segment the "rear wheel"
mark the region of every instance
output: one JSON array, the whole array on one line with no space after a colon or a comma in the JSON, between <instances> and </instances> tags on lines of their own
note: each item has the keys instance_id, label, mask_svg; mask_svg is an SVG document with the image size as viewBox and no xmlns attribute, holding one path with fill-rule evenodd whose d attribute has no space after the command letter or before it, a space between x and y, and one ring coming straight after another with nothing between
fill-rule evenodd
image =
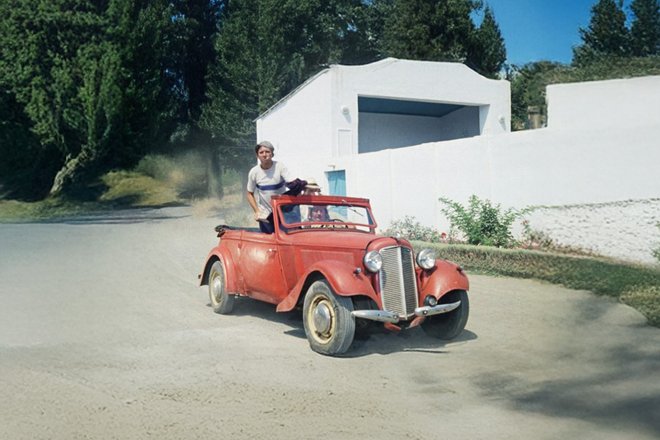
<instances>
[{"instance_id":1,"label":"rear wheel","mask_svg":"<svg viewBox=\"0 0 660 440\"><path fill-rule=\"evenodd\" d=\"M320 280L313 283L309 288L304 299L303 312L303 320L305 332L311 348L316 352L327 355L334 355L341 354L347 351L353 341L355 333L355 319L351 314L353 307L351 298L336 295L325 280Z\"/></svg>"},{"instance_id":2,"label":"rear wheel","mask_svg":"<svg viewBox=\"0 0 660 440\"><path fill-rule=\"evenodd\" d=\"M469 311L469 302L467 292L463 290L449 292L449 293L440 298L439 302L444 304L451 303L461 300L461 306L448 313L427 317L421 324L423 331L430 336L441 339L446 340L452 339L459 335L464 329L468 319Z\"/></svg>"},{"instance_id":3,"label":"rear wheel","mask_svg":"<svg viewBox=\"0 0 660 440\"><path fill-rule=\"evenodd\" d=\"M224 314L230 314L233 310L235 300L235 296L227 294L226 289L226 282L224 269L222 263L219 261L215 261L211 267L209 274L209 279L208 286L211 305L215 313Z\"/></svg>"}]
</instances>

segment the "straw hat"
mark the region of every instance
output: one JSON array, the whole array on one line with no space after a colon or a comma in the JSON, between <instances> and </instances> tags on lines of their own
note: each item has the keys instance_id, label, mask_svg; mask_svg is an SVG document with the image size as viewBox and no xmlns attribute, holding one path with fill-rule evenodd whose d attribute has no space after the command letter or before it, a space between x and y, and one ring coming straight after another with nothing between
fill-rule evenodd
<instances>
[{"instance_id":1,"label":"straw hat","mask_svg":"<svg viewBox=\"0 0 660 440\"><path fill-rule=\"evenodd\" d=\"M305 189L316 191L321 191L321 188L313 178L309 178L308 180L307 178L307 184L305 187Z\"/></svg>"}]
</instances>

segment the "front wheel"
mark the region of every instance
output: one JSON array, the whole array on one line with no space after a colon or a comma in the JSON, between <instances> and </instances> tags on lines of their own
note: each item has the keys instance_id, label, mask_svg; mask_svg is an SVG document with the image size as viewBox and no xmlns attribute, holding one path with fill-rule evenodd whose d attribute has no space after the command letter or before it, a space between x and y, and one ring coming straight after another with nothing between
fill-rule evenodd
<instances>
[{"instance_id":1,"label":"front wheel","mask_svg":"<svg viewBox=\"0 0 660 440\"><path fill-rule=\"evenodd\" d=\"M226 291L226 284L224 268L220 261L215 261L211 267L209 274L209 279L208 286L211 305L215 313L224 314L229 314L233 311L235 299L235 296L229 295Z\"/></svg>"},{"instance_id":2,"label":"front wheel","mask_svg":"<svg viewBox=\"0 0 660 440\"><path fill-rule=\"evenodd\" d=\"M469 302L467 292L463 290L456 290L448 293L440 299L440 303L452 303L460 300L462 305L448 313L428 317L422 322L421 326L423 330L427 335L440 339L447 340L452 339L459 335L464 329L468 319L469 311Z\"/></svg>"},{"instance_id":3,"label":"front wheel","mask_svg":"<svg viewBox=\"0 0 660 440\"><path fill-rule=\"evenodd\" d=\"M351 298L336 295L325 280L320 280L313 283L309 288L305 296L303 308L303 321L305 332L311 348L316 352L326 355L334 355L341 354L347 351L353 341L355 333L355 320L351 313L353 309L353 304Z\"/></svg>"}]
</instances>

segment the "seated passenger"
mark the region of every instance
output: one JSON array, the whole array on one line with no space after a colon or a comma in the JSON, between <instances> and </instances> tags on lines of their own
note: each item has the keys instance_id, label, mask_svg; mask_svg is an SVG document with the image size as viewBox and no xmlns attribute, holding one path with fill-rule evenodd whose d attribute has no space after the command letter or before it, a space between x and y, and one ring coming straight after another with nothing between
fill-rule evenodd
<instances>
[{"instance_id":1,"label":"seated passenger","mask_svg":"<svg viewBox=\"0 0 660 440\"><path fill-rule=\"evenodd\" d=\"M304 189L303 194L304 195L320 195L321 193L321 187L316 183L315 179L311 178L306 180L307 183Z\"/></svg>"},{"instance_id":2,"label":"seated passenger","mask_svg":"<svg viewBox=\"0 0 660 440\"><path fill-rule=\"evenodd\" d=\"M309 208L308 221L313 222L329 222L330 218L328 214L326 206L320 206L316 205ZM317 228L320 225L316 225ZM314 227L316 226L311 226Z\"/></svg>"}]
</instances>

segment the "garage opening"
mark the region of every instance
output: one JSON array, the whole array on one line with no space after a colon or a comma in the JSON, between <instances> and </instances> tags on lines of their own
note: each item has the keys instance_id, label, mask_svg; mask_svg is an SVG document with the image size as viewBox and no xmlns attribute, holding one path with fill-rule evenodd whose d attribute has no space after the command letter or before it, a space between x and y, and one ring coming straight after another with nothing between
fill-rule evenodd
<instances>
[{"instance_id":1,"label":"garage opening","mask_svg":"<svg viewBox=\"0 0 660 440\"><path fill-rule=\"evenodd\" d=\"M477 136L481 134L480 113L480 107L449 103L417 101L359 96L358 101L358 152L363 153L379 151L384 149L405 147L430 142L436 142Z\"/></svg>"}]
</instances>

